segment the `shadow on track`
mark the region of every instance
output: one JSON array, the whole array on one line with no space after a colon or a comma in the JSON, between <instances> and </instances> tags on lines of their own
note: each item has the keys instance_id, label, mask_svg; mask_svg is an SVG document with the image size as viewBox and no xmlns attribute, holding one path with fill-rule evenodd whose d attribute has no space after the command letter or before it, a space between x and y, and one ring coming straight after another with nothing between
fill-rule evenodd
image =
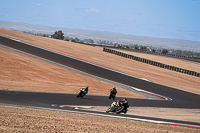
<instances>
[{"instance_id":1,"label":"shadow on track","mask_svg":"<svg viewBox=\"0 0 200 133\"><path fill-rule=\"evenodd\" d=\"M78 99L85 100L83 99L87 100L98 101L97 99L89 98L85 97L83 98L76 98Z\"/></svg>"}]
</instances>

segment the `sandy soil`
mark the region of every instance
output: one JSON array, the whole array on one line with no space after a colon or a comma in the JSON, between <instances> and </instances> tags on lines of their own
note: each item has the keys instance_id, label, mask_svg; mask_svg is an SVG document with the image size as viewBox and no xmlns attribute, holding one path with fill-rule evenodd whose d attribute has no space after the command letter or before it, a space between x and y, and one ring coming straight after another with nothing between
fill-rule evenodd
<instances>
[{"instance_id":1,"label":"sandy soil","mask_svg":"<svg viewBox=\"0 0 200 133\"><path fill-rule=\"evenodd\" d=\"M134 132L134 133L138 132L143 133L167 133L171 132L176 133L195 133L199 132L199 129L184 127L182 127L167 125L156 124L123 119L109 118L97 116L89 116L85 114L76 114L65 112L57 111L41 110L31 109L13 108L4 106L0 106L0 132L35 132L71 132L101 132L105 133L112 132L125 132L129 133Z\"/></svg>"},{"instance_id":2,"label":"sandy soil","mask_svg":"<svg viewBox=\"0 0 200 133\"><path fill-rule=\"evenodd\" d=\"M139 62L128 59L111 54L102 51L102 48L93 47L71 42L54 39L44 37L40 37L36 36L8 30L0 29L0 35L6 36L34 45L60 53L64 54L83 60L102 66L131 75L139 77L145 78L154 82L168 86L200 94L200 78L184 74L171 71L153 66ZM194 71L200 72L200 65L196 63L165 57L144 54L140 54L140 56L157 61L176 66L191 70L196 70ZM136 55L139 53L133 53Z\"/></svg>"}]
</instances>

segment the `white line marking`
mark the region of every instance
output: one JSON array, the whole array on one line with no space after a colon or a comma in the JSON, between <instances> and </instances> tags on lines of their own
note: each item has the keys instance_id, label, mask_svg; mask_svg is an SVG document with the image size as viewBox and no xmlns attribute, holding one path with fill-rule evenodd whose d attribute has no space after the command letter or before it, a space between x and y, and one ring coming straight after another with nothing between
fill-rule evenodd
<instances>
[{"instance_id":1,"label":"white line marking","mask_svg":"<svg viewBox=\"0 0 200 133\"><path fill-rule=\"evenodd\" d=\"M154 93L140 89L139 88L131 87L133 89L137 91L149 94L153 96L155 96L161 99L165 99L166 100L171 101L172 99L165 96L164 96Z\"/></svg>"},{"instance_id":2,"label":"white line marking","mask_svg":"<svg viewBox=\"0 0 200 133\"><path fill-rule=\"evenodd\" d=\"M71 105L57 105L60 107L65 107L77 109L81 108L83 109L87 109L94 108L89 106L85 106ZM53 105L52 104L52 106L53 106Z\"/></svg>"},{"instance_id":3,"label":"white line marking","mask_svg":"<svg viewBox=\"0 0 200 133\"><path fill-rule=\"evenodd\" d=\"M16 39L10 38L10 39L18 42L22 42L21 41Z\"/></svg>"}]
</instances>

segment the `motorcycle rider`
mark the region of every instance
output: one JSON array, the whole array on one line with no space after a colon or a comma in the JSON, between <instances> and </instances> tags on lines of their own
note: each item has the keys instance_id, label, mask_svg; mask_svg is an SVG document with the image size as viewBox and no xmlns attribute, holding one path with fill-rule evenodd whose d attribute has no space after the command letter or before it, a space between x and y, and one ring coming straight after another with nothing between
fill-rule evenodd
<instances>
[{"instance_id":1,"label":"motorcycle rider","mask_svg":"<svg viewBox=\"0 0 200 133\"><path fill-rule=\"evenodd\" d=\"M84 87L80 90L86 95L88 93L88 89L89 87L87 85L86 87Z\"/></svg>"},{"instance_id":2,"label":"motorcycle rider","mask_svg":"<svg viewBox=\"0 0 200 133\"><path fill-rule=\"evenodd\" d=\"M127 113L128 110L126 109L129 108L129 104L127 99L122 99L124 100L120 100L118 106L117 104L116 113L118 114L122 112L125 113ZM119 108L118 109L118 107L119 107Z\"/></svg>"},{"instance_id":3,"label":"motorcycle rider","mask_svg":"<svg viewBox=\"0 0 200 133\"><path fill-rule=\"evenodd\" d=\"M116 94L117 92L116 88L114 86L110 91L111 94Z\"/></svg>"},{"instance_id":4,"label":"motorcycle rider","mask_svg":"<svg viewBox=\"0 0 200 133\"><path fill-rule=\"evenodd\" d=\"M117 91L115 87L113 87L110 91L109 99L113 98L114 100L117 92Z\"/></svg>"},{"instance_id":5,"label":"motorcycle rider","mask_svg":"<svg viewBox=\"0 0 200 133\"><path fill-rule=\"evenodd\" d=\"M129 106L129 104L127 99L125 98L126 99L119 100L119 104L122 105L124 104L122 103L126 103L127 105L127 109Z\"/></svg>"},{"instance_id":6,"label":"motorcycle rider","mask_svg":"<svg viewBox=\"0 0 200 133\"><path fill-rule=\"evenodd\" d=\"M112 105L106 110L106 113L112 112L116 112L118 114L122 112L127 113L127 108L129 108L129 104L127 99L123 99L118 101L114 101L110 104ZM123 108L123 110L119 110L122 109L121 106L125 106Z\"/></svg>"}]
</instances>

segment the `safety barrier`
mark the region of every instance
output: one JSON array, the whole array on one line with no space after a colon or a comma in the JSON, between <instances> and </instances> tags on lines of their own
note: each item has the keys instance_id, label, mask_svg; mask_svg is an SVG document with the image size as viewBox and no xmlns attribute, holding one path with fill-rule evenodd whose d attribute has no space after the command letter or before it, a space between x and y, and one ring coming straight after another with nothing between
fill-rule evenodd
<instances>
[{"instance_id":1,"label":"safety barrier","mask_svg":"<svg viewBox=\"0 0 200 133\"><path fill-rule=\"evenodd\" d=\"M137 61L148 64L162 68L178 72L186 74L193 76L200 77L200 73L197 72L184 69L173 66L172 66L165 64L153 61L148 59L142 58L135 56L120 52L112 49L106 48L104 46L103 51L106 52L111 53L117 55L127 58Z\"/></svg>"},{"instance_id":2,"label":"safety barrier","mask_svg":"<svg viewBox=\"0 0 200 133\"><path fill-rule=\"evenodd\" d=\"M110 48L119 49L131 51L142 53L146 53L156 55L166 56L170 57L179 58L192 61L199 62L200 62L200 57L194 57L184 56L172 54L166 54L158 53L154 53L150 51L143 51L132 49L126 48L122 48L116 47L113 45L108 45L96 44L84 43L84 45L94 46L103 47ZM83 44L82 42L81 44Z\"/></svg>"}]
</instances>

